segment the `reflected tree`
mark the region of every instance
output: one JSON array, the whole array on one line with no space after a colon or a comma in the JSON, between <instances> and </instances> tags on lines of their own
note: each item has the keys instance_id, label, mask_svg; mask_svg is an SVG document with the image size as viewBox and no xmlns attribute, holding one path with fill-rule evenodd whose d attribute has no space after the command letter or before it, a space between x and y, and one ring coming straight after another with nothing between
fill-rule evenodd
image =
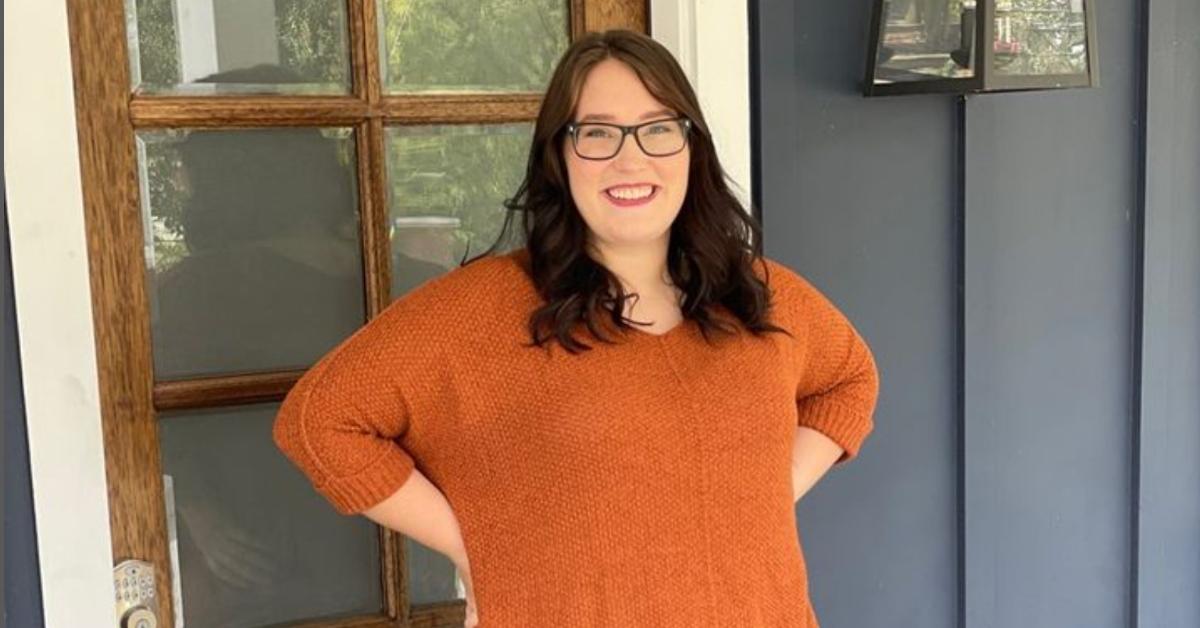
<instances>
[{"instance_id":1,"label":"reflected tree","mask_svg":"<svg viewBox=\"0 0 1200 628\"><path fill-rule=\"evenodd\" d=\"M410 0L381 0L382 46L386 85L396 90L455 89L501 89L513 91L540 91L568 42L568 7L566 0L494 0L482 1Z\"/></svg>"},{"instance_id":2,"label":"reflected tree","mask_svg":"<svg viewBox=\"0 0 1200 628\"><path fill-rule=\"evenodd\" d=\"M339 85L349 85L349 61L346 57L348 34L348 27L345 21L346 10L332 10L340 3L329 0L275 0L276 30L280 60L280 64L311 82Z\"/></svg>"},{"instance_id":3,"label":"reflected tree","mask_svg":"<svg viewBox=\"0 0 1200 628\"><path fill-rule=\"evenodd\" d=\"M142 82L156 84L177 84L181 75L178 63L178 46L175 28L175 6L173 0L138 0L134 3L135 15L127 15L127 28L136 47Z\"/></svg>"},{"instance_id":4,"label":"reflected tree","mask_svg":"<svg viewBox=\"0 0 1200 628\"><path fill-rule=\"evenodd\" d=\"M394 128L389 132L388 149L389 194L394 216L415 215L453 216L460 221L460 227L454 234L454 253L456 257L477 253L490 246L498 235L504 216L503 200L515 192L523 173L533 125L520 125L454 126Z\"/></svg>"},{"instance_id":5,"label":"reflected tree","mask_svg":"<svg viewBox=\"0 0 1200 628\"><path fill-rule=\"evenodd\" d=\"M1073 74L1086 71L1086 29L1081 0L999 0L996 7L996 34L995 49L997 70L1005 74L1020 75Z\"/></svg>"}]
</instances>

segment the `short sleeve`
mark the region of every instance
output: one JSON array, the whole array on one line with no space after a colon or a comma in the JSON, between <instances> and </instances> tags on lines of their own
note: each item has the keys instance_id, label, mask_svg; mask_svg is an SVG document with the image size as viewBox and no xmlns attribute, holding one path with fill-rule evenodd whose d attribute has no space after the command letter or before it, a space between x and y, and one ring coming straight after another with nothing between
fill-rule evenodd
<instances>
[{"instance_id":1,"label":"short sleeve","mask_svg":"<svg viewBox=\"0 0 1200 628\"><path fill-rule=\"evenodd\" d=\"M773 310L779 312L782 323L795 337L794 359L798 424L820 432L839 444L845 451L834 464L840 464L855 458L873 428L873 416L879 392L879 376L873 355L864 339L846 317L829 299L798 273L776 262L768 261L770 285L775 286Z\"/></svg>"},{"instance_id":2,"label":"short sleeve","mask_svg":"<svg viewBox=\"0 0 1200 628\"><path fill-rule=\"evenodd\" d=\"M297 383L283 401L273 423L273 440L282 453L297 466L317 490L342 514L360 513L386 499L405 483L415 467L414 459L397 443L408 427L409 415L403 391L396 375L395 361L402 358L395 339L395 320L385 312L344 341L318 361Z\"/></svg>"}]
</instances>

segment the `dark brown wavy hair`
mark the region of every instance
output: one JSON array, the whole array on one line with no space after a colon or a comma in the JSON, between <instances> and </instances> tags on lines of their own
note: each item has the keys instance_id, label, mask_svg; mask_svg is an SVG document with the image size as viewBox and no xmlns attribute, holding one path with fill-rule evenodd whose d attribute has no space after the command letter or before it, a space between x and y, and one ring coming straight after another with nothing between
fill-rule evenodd
<instances>
[{"instance_id":1,"label":"dark brown wavy hair","mask_svg":"<svg viewBox=\"0 0 1200 628\"><path fill-rule=\"evenodd\" d=\"M631 324L646 324L624 317L624 302L639 295L625 293L616 276L585 252L588 228L573 201L562 147L566 137L564 126L573 120L581 88L589 71L603 59L614 58L629 66L655 98L691 121L689 179L682 206L670 229L667 265L672 282L685 294L681 306L685 324L694 320L709 343L711 332L734 333L738 324L758 337L767 332L789 332L768 322L771 300L765 283L754 274L752 264L761 261L761 226L730 191L717 157L712 138L691 85L674 57L660 44L642 33L619 29L585 34L568 48L558 62L544 96L534 130L525 176L514 196L503 203L508 210L499 238L490 248L465 264L485 256L510 239L509 231L514 212L521 212L525 248L529 254L528 272L544 303L530 315L528 326L533 345L540 346L553 336L570 353L592 349L572 336L571 329L581 321L596 339L611 344L596 324L605 318L623 332ZM732 316L733 324L719 313L721 307Z\"/></svg>"}]
</instances>

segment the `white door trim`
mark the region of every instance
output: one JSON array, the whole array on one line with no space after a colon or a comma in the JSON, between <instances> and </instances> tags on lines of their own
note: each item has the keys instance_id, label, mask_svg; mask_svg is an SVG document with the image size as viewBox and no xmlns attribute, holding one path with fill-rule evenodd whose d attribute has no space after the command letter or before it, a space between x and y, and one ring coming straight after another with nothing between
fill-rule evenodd
<instances>
[{"instance_id":1,"label":"white door trim","mask_svg":"<svg viewBox=\"0 0 1200 628\"><path fill-rule=\"evenodd\" d=\"M65 3L40 0L5 0L5 172L18 329L20 343L45 625L49 628L91 626L113 614L112 557L95 352L67 17ZM747 5L725 0L651 0L651 32L676 55L696 88L724 168L738 187L743 206L749 208L750 154Z\"/></svg>"},{"instance_id":2,"label":"white door trim","mask_svg":"<svg viewBox=\"0 0 1200 628\"><path fill-rule=\"evenodd\" d=\"M25 402L34 511L45 624L48 628L70 628L115 623L111 544L90 291L66 3L41 0L6 0L4 27L5 184L13 263L15 301Z\"/></svg>"},{"instance_id":3,"label":"white door trim","mask_svg":"<svg viewBox=\"0 0 1200 628\"><path fill-rule=\"evenodd\" d=\"M704 115L709 124L722 166L732 181L735 193L748 212L750 207L751 175L749 53L748 3L725 0L651 0L651 35L674 54L695 89Z\"/></svg>"}]
</instances>

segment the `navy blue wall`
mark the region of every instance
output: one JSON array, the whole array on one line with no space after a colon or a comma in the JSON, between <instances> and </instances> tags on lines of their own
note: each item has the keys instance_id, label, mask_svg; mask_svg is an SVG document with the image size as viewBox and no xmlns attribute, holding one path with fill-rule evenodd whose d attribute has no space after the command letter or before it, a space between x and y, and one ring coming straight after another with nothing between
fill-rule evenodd
<instances>
[{"instance_id":1,"label":"navy blue wall","mask_svg":"<svg viewBox=\"0 0 1200 628\"><path fill-rule=\"evenodd\" d=\"M1200 280L1200 3L1195 0L1153 0L1149 6L1146 69L1143 209L1140 321L1141 364L1137 402L1138 447L1136 508L1139 514L1135 560L1139 625L1145 627L1200 626L1200 460Z\"/></svg>"},{"instance_id":2,"label":"navy blue wall","mask_svg":"<svg viewBox=\"0 0 1200 628\"><path fill-rule=\"evenodd\" d=\"M844 310L873 347L882 377L876 431L856 463L831 473L799 504L797 519L811 575L811 594L824 628L894 627L931 628L1195 628L1200 621L1200 396L1200 113L1200 4L1192 0L1096 1L1101 83L1097 88L957 97L940 95L864 99L860 94L872 0L759 0L751 5L756 75L756 195L761 203L767 253L806 275Z\"/></svg>"},{"instance_id":3,"label":"navy blue wall","mask_svg":"<svg viewBox=\"0 0 1200 628\"><path fill-rule=\"evenodd\" d=\"M947 96L865 100L859 88L869 14L866 2L783 1L758 3L760 153L757 157L766 253L804 274L843 310L872 347L882 379L876 427L860 459L823 479L799 504L798 527L811 576L810 592L823 628L897 627L946 628L954 625L956 598L956 475L955 226L957 150L954 99Z\"/></svg>"},{"instance_id":4,"label":"navy blue wall","mask_svg":"<svg viewBox=\"0 0 1200 628\"><path fill-rule=\"evenodd\" d=\"M4 487L0 517L3 521L3 536L0 547L0 627L29 628L43 625L41 597L25 421L25 414L18 349L6 199L3 182L0 178L0 242L0 368L0 403L3 407L3 426L0 447L3 457L0 466L0 486Z\"/></svg>"}]
</instances>

